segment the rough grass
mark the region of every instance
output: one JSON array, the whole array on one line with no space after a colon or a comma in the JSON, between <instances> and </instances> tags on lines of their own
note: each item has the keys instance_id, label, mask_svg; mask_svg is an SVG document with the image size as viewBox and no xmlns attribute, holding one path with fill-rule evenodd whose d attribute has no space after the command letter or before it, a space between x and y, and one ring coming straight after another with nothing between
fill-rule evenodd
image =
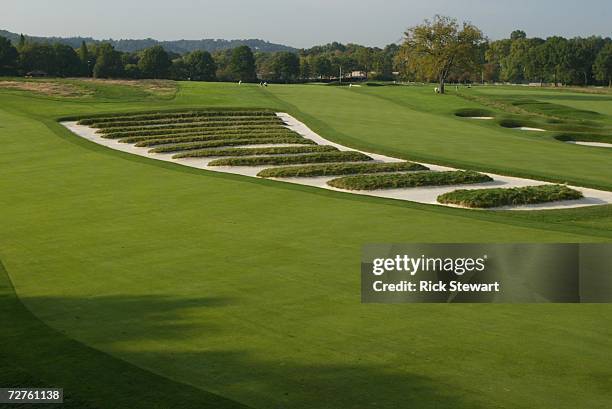
<instances>
[{"instance_id":1,"label":"rough grass","mask_svg":"<svg viewBox=\"0 0 612 409\"><path fill-rule=\"evenodd\" d=\"M493 112L489 110L485 109L473 108L463 108L465 109L460 109L456 111L455 110L455 115L459 117L493 117L495 116Z\"/></svg>"},{"instance_id":2,"label":"rough grass","mask_svg":"<svg viewBox=\"0 0 612 409\"><path fill-rule=\"evenodd\" d=\"M170 118L128 121L122 120L115 121L93 122L89 126L108 129L123 127L131 127L152 125L163 125L189 123L200 122L208 123L213 122L225 122L230 121L234 122L251 121L262 122L266 121L270 122L283 123L280 118L274 119L274 117L262 116L219 116L199 115L201 116L186 117Z\"/></svg>"},{"instance_id":3,"label":"rough grass","mask_svg":"<svg viewBox=\"0 0 612 409\"><path fill-rule=\"evenodd\" d=\"M234 139L250 139L273 138L278 138L299 137L299 135L292 133L257 132L259 133L227 133L229 134L220 133L209 135L199 135L189 136L173 137L147 138L143 139L139 137L122 139L118 141L120 142L135 143L136 146L140 147L191 142Z\"/></svg>"},{"instance_id":4,"label":"rough grass","mask_svg":"<svg viewBox=\"0 0 612 409\"><path fill-rule=\"evenodd\" d=\"M271 144L291 144L314 145L315 143L309 139L301 138L252 138L248 139L224 139L191 143L185 143L162 146L149 150L150 153L167 153L185 151L214 147L233 146L248 145Z\"/></svg>"},{"instance_id":5,"label":"rough grass","mask_svg":"<svg viewBox=\"0 0 612 409\"><path fill-rule=\"evenodd\" d=\"M178 124L174 123L131 126L111 127L102 126L98 128L95 124L91 126L98 129L98 133L131 132L151 130L176 130L188 128L200 128L204 129L213 128L217 128L235 126L274 127L280 128L282 124L278 120L262 120L230 120L220 121L212 120L200 122L200 121Z\"/></svg>"},{"instance_id":6,"label":"rough grass","mask_svg":"<svg viewBox=\"0 0 612 409\"><path fill-rule=\"evenodd\" d=\"M296 154L322 152L330 152L337 151L336 147L325 145L316 145L312 146L298 146L276 147L252 148L239 148L217 149L206 149L191 151L174 155L173 158L191 158L204 157L237 156L264 155Z\"/></svg>"},{"instance_id":7,"label":"rough grass","mask_svg":"<svg viewBox=\"0 0 612 409\"><path fill-rule=\"evenodd\" d=\"M406 188L422 186L435 186L469 184L482 183L494 180L486 175L472 171L449 171L447 172L422 172L395 174L365 175L351 176L333 179L327 183L331 186L337 188L349 190L372 190L389 189Z\"/></svg>"},{"instance_id":8,"label":"rough grass","mask_svg":"<svg viewBox=\"0 0 612 409\"><path fill-rule=\"evenodd\" d=\"M137 113L130 112L119 114L106 115L104 114L90 116L82 118L77 118L79 124L84 125L90 125L94 123L125 121L137 121L199 117L203 116L210 117L249 116L254 116L277 117L273 111L259 110L244 110L232 109L218 110L205 109L201 110L177 111L148 111ZM71 119L69 116L65 120Z\"/></svg>"},{"instance_id":9,"label":"rough grass","mask_svg":"<svg viewBox=\"0 0 612 409\"><path fill-rule=\"evenodd\" d=\"M170 96L175 94L177 90L177 84L175 81L165 80L157 80L153 79L141 80L106 79L98 79L90 78L88 79L82 79L82 81L96 84L125 86L138 88L150 94L161 96Z\"/></svg>"},{"instance_id":10,"label":"rough grass","mask_svg":"<svg viewBox=\"0 0 612 409\"><path fill-rule=\"evenodd\" d=\"M39 81L35 80L31 81L20 81L0 80L0 89L5 89L32 92L48 96L63 97L80 97L92 95L94 93L84 87L64 82L54 81Z\"/></svg>"},{"instance_id":11,"label":"rough grass","mask_svg":"<svg viewBox=\"0 0 612 409\"><path fill-rule=\"evenodd\" d=\"M402 162L398 163L350 163L330 164L282 167L265 169L258 173L258 176L267 178L278 177L276 178L289 177L309 177L339 175L361 174L406 171L421 171L428 170L428 168L419 164L408 162Z\"/></svg>"},{"instance_id":12,"label":"rough grass","mask_svg":"<svg viewBox=\"0 0 612 409\"><path fill-rule=\"evenodd\" d=\"M239 126L230 126L211 128L203 128L199 127L175 129L147 130L128 132L114 132L102 134L102 137L109 139L121 139L130 137L143 136L175 135L184 134L199 134L214 133L218 134L223 133L246 133L266 131L284 131L286 128L271 126Z\"/></svg>"},{"instance_id":13,"label":"rough grass","mask_svg":"<svg viewBox=\"0 0 612 409\"><path fill-rule=\"evenodd\" d=\"M577 109L572 107L531 99L522 99L512 102L512 105L522 108L528 111L552 117L558 118L580 120L596 120L602 117L600 113L592 111Z\"/></svg>"},{"instance_id":14,"label":"rough grass","mask_svg":"<svg viewBox=\"0 0 612 409\"><path fill-rule=\"evenodd\" d=\"M450 204L473 208L489 208L514 205L522 205L543 203L566 200L574 200L582 198L583 194L580 192L562 185L541 185L516 188L500 188L486 189L464 190L457 190L439 196L437 200L441 203Z\"/></svg>"},{"instance_id":15,"label":"rough grass","mask_svg":"<svg viewBox=\"0 0 612 409\"><path fill-rule=\"evenodd\" d=\"M322 163L348 161L369 161L373 158L359 152L351 151L343 151L341 152L329 152L308 154L292 156L262 157L228 158L215 160L209 163L209 166L250 166L273 165L295 164L312 163Z\"/></svg>"},{"instance_id":16,"label":"rough grass","mask_svg":"<svg viewBox=\"0 0 612 409\"><path fill-rule=\"evenodd\" d=\"M553 136L556 140L564 142L572 141L579 142L593 142L612 143L612 134L581 133L563 133Z\"/></svg>"}]
</instances>

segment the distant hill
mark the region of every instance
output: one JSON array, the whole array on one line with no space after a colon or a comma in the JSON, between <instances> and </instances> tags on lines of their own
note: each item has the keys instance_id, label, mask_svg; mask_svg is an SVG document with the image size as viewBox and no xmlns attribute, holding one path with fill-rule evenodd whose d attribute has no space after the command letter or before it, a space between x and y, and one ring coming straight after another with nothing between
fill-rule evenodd
<instances>
[{"instance_id":1,"label":"distant hill","mask_svg":"<svg viewBox=\"0 0 612 409\"><path fill-rule=\"evenodd\" d=\"M157 45L163 46L166 51L182 54L196 50L202 50L211 52L219 50L234 48L245 44L255 51L268 52L275 52L282 51L297 52L297 49L286 45L272 43L258 39L229 40L219 39L184 40L166 41L160 41L153 39L142 39L134 40L130 39L112 40L97 40L90 37L40 37L25 35L28 39L39 42L60 43L69 45L75 48L79 47L84 40L88 44L93 43L108 42L112 44L117 50L125 52L134 52ZM0 30L0 36L6 37L16 44L19 40L20 35L4 30Z\"/></svg>"}]
</instances>

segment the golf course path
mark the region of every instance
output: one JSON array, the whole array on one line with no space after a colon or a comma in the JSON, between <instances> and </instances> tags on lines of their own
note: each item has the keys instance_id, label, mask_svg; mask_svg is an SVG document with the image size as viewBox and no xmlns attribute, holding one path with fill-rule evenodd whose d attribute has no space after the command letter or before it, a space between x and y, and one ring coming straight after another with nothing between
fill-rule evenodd
<instances>
[{"instance_id":1,"label":"golf course path","mask_svg":"<svg viewBox=\"0 0 612 409\"><path fill-rule=\"evenodd\" d=\"M553 184L549 182L485 173L494 180L484 183L461 185L403 188L367 191L345 190L332 187L326 183L338 176L270 178L279 181L356 194L452 207L461 207L456 205L442 204L437 201L438 196L460 189L510 188ZM113 139L104 138L95 128L79 124L75 121L65 121L60 123L77 135L98 144L120 151L154 159L171 162L190 167L257 178L259 172L272 166L209 166L209 163L220 157L190 158L173 158L173 153L151 153L149 147L139 147ZM612 204L612 192L573 186L568 187L580 191L584 197L577 200L570 200L518 206L507 206L494 208L500 210L539 210L573 208L608 204ZM327 145L335 147L341 151L358 151L326 139L310 129L307 125L287 113L278 112L276 115L283 120L285 127L314 142L319 145ZM405 160L373 153L359 151L372 158L375 162L386 163L403 162ZM422 163L433 171L454 171L459 169L430 164ZM257 147L290 146L295 146L290 144L265 144Z\"/></svg>"}]
</instances>

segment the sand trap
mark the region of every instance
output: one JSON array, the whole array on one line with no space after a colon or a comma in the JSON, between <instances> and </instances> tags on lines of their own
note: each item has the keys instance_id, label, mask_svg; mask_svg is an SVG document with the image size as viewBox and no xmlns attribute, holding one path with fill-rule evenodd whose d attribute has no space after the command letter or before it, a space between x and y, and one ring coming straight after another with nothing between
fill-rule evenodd
<instances>
[{"instance_id":1,"label":"sand trap","mask_svg":"<svg viewBox=\"0 0 612 409\"><path fill-rule=\"evenodd\" d=\"M473 185L410 188L369 191L349 191L333 188L327 185L327 181L340 176L275 178L273 180L356 194L395 199L442 206L457 207L452 205L441 204L437 202L437 196L458 189L482 189L494 187L518 187L548 184L548 183L535 180L488 174L495 181ZM130 144L121 143L116 140L102 138L100 134L96 134L96 129L73 122L62 122L63 125L77 135L96 143L117 150L150 158L171 162L186 166L217 172L230 173L244 176L255 177L262 170L274 166L207 166L218 157L172 159L173 153L149 153L149 147L136 147ZM559 209L608 204L612 203L612 192L569 186L584 193L585 198L578 200L548 203L535 205L504 207L497 209L510 210ZM276 113L283 120L288 128L320 145L331 145L342 151L355 151L355 150L323 138L294 117L286 113ZM403 162L404 160L383 155L360 151L378 162ZM449 171L458 169L423 163L433 171ZM286 144L272 145L268 144L263 146L287 146Z\"/></svg>"},{"instance_id":2,"label":"sand trap","mask_svg":"<svg viewBox=\"0 0 612 409\"><path fill-rule=\"evenodd\" d=\"M468 119L479 120L491 120L495 118L493 117L488 117L482 116L484 117L467 117Z\"/></svg>"},{"instance_id":3,"label":"sand trap","mask_svg":"<svg viewBox=\"0 0 612 409\"><path fill-rule=\"evenodd\" d=\"M546 132L546 130L538 128L528 127L520 127L516 128L513 129L516 129L524 131L529 131L542 132Z\"/></svg>"},{"instance_id":4,"label":"sand trap","mask_svg":"<svg viewBox=\"0 0 612 409\"><path fill-rule=\"evenodd\" d=\"M572 141L567 141L567 143L572 144L586 146L597 147L608 148L612 148L612 143L592 142Z\"/></svg>"}]
</instances>

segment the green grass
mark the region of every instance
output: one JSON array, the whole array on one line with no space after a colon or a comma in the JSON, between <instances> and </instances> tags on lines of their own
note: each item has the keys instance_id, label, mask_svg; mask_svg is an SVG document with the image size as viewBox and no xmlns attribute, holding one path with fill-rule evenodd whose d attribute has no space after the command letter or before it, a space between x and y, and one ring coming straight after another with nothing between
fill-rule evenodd
<instances>
[{"instance_id":1,"label":"green grass","mask_svg":"<svg viewBox=\"0 0 612 409\"><path fill-rule=\"evenodd\" d=\"M3 327L0 337L2 348L0 352L0 383L4 387L52 387L63 388L64 400L63 404L44 404L45 408L83 409L106 408L144 409L159 408L185 408L206 407L222 409L244 409L248 407L208 392L159 376L82 344L51 328L34 316L18 299L6 271L0 261L0 317ZM32 407L32 403L21 405L1 405L8 408L21 407Z\"/></svg>"},{"instance_id":2,"label":"green grass","mask_svg":"<svg viewBox=\"0 0 612 409\"><path fill-rule=\"evenodd\" d=\"M492 110L497 118L507 117L509 113L499 108L464 99L451 89L447 95L435 95L430 86L368 87L355 88L307 86L268 87L266 91L278 100L278 104L286 104L285 110L293 112L314 130L333 140L357 149L384 154L410 160L555 182L612 190L612 180L600 170L612 166L612 157L602 150L561 144L551 136L543 133L520 132L501 127L494 121L473 121L454 116L457 110L467 108ZM587 99L604 108L610 103L610 96L566 93L550 91L527 90L517 87L474 87L460 92L478 96L508 96L521 92L528 93L532 100L537 96ZM612 125L612 117L604 115L599 122L607 127ZM545 117L538 117L545 129L549 128Z\"/></svg>"},{"instance_id":3,"label":"green grass","mask_svg":"<svg viewBox=\"0 0 612 409\"><path fill-rule=\"evenodd\" d=\"M207 149L191 151L174 155L173 158L188 158L224 156L238 156L261 155L301 154L302 153L327 152L337 151L336 147L325 145L317 146L274 147L260 148L239 148L217 149Z\"/></svg>"},{"instance_id":4,"label":"green grass","mask_svg":"<svg viewBox=\"0 0 612 409\"><path fill-rule=\"evenodd\" d=\"M267 108L291 113L332 141L432 163L472 164L475 168L609 186L610 152L573 146L479 122L457 118L453 113L471 103L452 94L436 97L429 87L393 87L257 86L230 84L180 83L176 98L139 95L119 86L106 85L105 95L78 100L0 91L0 192L0 255L26 311L10 295L0 297L3 308L0 356L2 383L14 380L66 387L78 407L107 407L112 393L113 407L177 407L205 407L211 394L255 408L396 408L401 407L466 409L504 407L513 409L607 407L612 398L610 305L360 305L360 256L363 243L508 242L583 242L612 240L612 206L542 212L488 212L420 205L200 170L111 150L77 137L57 123L58 118L215 107ZM580 102L603 114L609 109L604 96L533 91L536 95ZM187 388L192 395L166 405L176 388ZM517 92L497 88L475 92Z\"/></svg>"},{"instance_id":5,"label":"green grass","mask_svg":"<svg viewBox=\"0 0 612 409\"><path fill-rule=\"evenodd\" d=\"M516 205L538 204L543 203L566 200L575 200L583 197L582 193L576 190L560 185L541 185L516 188L500 188L468 190L457 190L438 196L439 203L452 204L474 208L489 208Z\"/></svg>"},{"instance_id":6,"label":"green grass","mask_svg":"<svg viewBox=\"0 0 612 409\"><path fill-rule=\"evenodd\" d=\"M208 165L211 166L252 166L275 165L295 164L318 163L345 162L355 162L372 160L372 158L362 153L354 151L341 151L337 152L328 152L307 154L291 156L258 157L228 158L219 159L211 161Z\"/></svg>"},{"instance_id":7,"label":"green grass","mask_svg":"<svg viewBox=\"0 0 612 409\"><path fill-rule=\"evenodd\" d=\"M330 164L295 166L280 167L265 169L258 173L258 176L267 178L274 177L306 177L340 175L393 172L404 171L423 171L429 169L422 165L409 162L398 162L396 163L350 163Z\"/></svg>"},{"instance_id":8,"label":"green grass","mask_svg":"<svg viewBox=\"0 0 612 409\"><path fill-rule=\"evenodd\" d=\"M447 172L421 172L394 174L387 174L365 175L349 176L333 179L328 182L330 186L342 189L351 190L370 190L389 189L406 188L424 186L435 186L482 183L494 180L486 175L471 171L449 171Z\"/></svg>"}]
</instances>

